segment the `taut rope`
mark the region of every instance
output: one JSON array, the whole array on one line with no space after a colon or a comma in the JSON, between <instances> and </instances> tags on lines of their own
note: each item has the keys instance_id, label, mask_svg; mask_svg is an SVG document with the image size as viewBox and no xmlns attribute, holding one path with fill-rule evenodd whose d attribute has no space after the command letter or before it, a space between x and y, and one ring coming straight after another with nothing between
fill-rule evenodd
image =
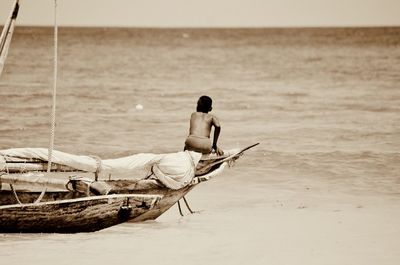
<instances>
[{"instance_id":1,"label":"taut rope","mask_svg":"<svg viewBox=\"0 0 400 265\"><path fill-rule=\"evenodd\" d=\"M52 155L54 147L55 126L56 112L56 91L57 87L58 63L58 35L57 14L57 0L54 0L54 55L54 61L53 82L52 107L51 117L51 121L50 140L48 152L48 165L47 172L51 172Z\"/></svg>"},{"instance_id":2,"label":"taut rope","mask_svg":"<svg viewBox=\"0 0 400 265\"><path fill-rule=\"evenodd\" d=\"M52 103L51 119L50 140L48 152L48 161L47 172L51 172L52 157L54 146L55 129L56 109L56 95L58 68L58 35L57 12L57 0L54 0L54 61L53 80ZM38 199L34 202L36 203L40 202L44 195L47 189L45 185Z\"/></svg>"}]
</instances>

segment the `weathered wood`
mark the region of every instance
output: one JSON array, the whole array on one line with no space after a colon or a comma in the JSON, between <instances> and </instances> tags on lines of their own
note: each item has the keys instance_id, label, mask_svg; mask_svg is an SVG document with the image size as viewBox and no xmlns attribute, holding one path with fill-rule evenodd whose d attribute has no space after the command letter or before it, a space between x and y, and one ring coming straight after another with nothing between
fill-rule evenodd
<instances>
[{"instance_id":1,"label":"weathered wood","mask_svg":"<svg viewBox=\"0 0 400 265\"><path fill-rule=\"evenodd\" d=\"M188 186L178 190L172 190L160 185L156 180L113 180L104 182L111 187L110 193L117 194L143 194L141 195L152 194L157 195L161 198L154 207L137 215L130 215L128 221L136 222L148 220L153 220L157 218L171 207L191 190L195 185ZM82 197L82 193L76 192L59 191L57 192L47 191L41 201L48 202L57 201ZM20 201L24 203L33 203L38 197L41 192L19 191L17 193ZM0 193L0 205L5 205L17 203L15 196L11 191L3 190Z\"/></svg>"},{"instance_id":2,"label":"weathered wood","mask_svg":"<svg viewBox=\"0 0 400 265\"><path fill-rule=\"evenodd\" d=\"M124 222L128 220L133 219L151 209L157 204L161 197L156 195L114 194L115 195L93 196L89 197L54 201L35 204L30 203L26 204L19 204L0 206L0 232L61 233L92 232Z\"/></svg>"},{"instance_id":3,"label":"weathered wood","mask_svg":"<svg viewBox=\"0 0 400 265\"><path fill-rule=\"evenodd\" d=\"M195 176L201 176L209 173L218 168L222 163L235 161L237 159L246 151L260 144L258 143L251 145L241 149L234 153L213 158L208 158L200 160L196 168Z\"/></svg>"},{"instance_id":4,"label":"weathered wood","mask_svg":"<svg viewBox=\"0 0 400 265\"><path fill-rule=\"evenodd\" d=\"M81 193L77 192L59 191L47 191L41 201L44 202L64 200L79 198L86 197ZM41 192L39 191L34 192L26 190L20 190L16 192L18 197L21 202L26 204L35 202L39 196ZM0 206L11 205L18 203L12 191L8 190L0 190Z\"/></svg>"},{"instance_id":5,"label":"weathered wood","mask_svg":"<svg viewBox=\"0 0 400 265\"><path fill-rule=\"evenodd\" d=\"M36 171L47 171L48 163L40 162L20 163L22 162L7 162L5 165L4 172L15 173L20 173ZM74 168L64 165L53 163L52 163L51 167L51 171L54 172L80 172Z\"/></svg>"},{"instance_id":6,"label":"weathered wood","mask_svg":"<svg viewBox=\"0 0 400 265\"><path fill-rule=\"evenodd\" d=\"M103 181L107 186L107 192L120 195L92 196L85 200L80 192L72 191L56 191L46 192L42 204L28 204L5 206L0 206L0 232L70 232L93 231L126 221L135 222L156 219L171 207L199 183L207 180L214 174L218 174L228 162L239 158L242 152L256 145L252 145L233 154L228 156L211 158L199 164L196 170L196 176L190 185L178 190L168 189L155 179L137 180L109 180ZM144 201L137 203L130 207L125 207L129 198L131 206L131 199L128 194L135 196L153 194L154 198L151 203ZM17 194L21 202L32 202L39 196L39 192L25 191L19 190ZM16 199L12 191L0 191L0 205L16 203ZM59 176L62 172L56 173L57 177L66 178Z\"/></svg>"},{"instance_id":7,"label":"weathered wood","mask_svg":"<svg viewBox=\"0 0 400 265\"><path fill-rule=\"evenodd\" d=\"M133 218L128 221L131 222L137 222L149 220L154 220L164 213L170 208L179 200L184 196L192 189L197 185L195 184L191 185L178 190L173 190L168 188L164 186L156 180L113 180L105 182L111 187L110 192L118 194L134 193L139 194L156 194L162 196L162 198L155 207L138 216Z\"/></svg>"},{"instance_id":8,"label":"weathered wood","mask_svg":"<svg viewBox=\"0 0 400 265\"><path fill-rule=\"evenodd\" d=\"M149 210L142 214L128 220L130 222L139 222L149 220L155 220L169 209L176 203L191 190L193 189L195 185L191 185L191 186L186 187L179 190L168 190L168 192L164 193L162 198L157 205L153 208Z\"/></svg>"}]
</instances>

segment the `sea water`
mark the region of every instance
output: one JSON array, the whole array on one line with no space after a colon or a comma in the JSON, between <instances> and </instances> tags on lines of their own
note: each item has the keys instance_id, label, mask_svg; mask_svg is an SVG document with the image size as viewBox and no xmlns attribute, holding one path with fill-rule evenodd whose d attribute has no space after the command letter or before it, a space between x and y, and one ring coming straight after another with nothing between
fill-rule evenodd
<instances>
[{"instance_id":1,"label":"sea water","mask_svg":"<svg viewBox=\"0 0 400 265\"><path fill-rule=\"evenodd\" d=\"M269 223L274 214L282 214L282 221L292 218L291 211L275 212L270 210L283 208L300 210L314 207L329 208L326 204L312 203L331 195L333 203L344 203L349 196L389 200L400 206L399 179L400 161L400 28L284 29L158 29L60 28L55 143L55 149L76 154L97 155L103 158L114 158L143 152L162 153L181 151L188 132L189 118L199 96L208 94L213 100L213 114L219 118L222 126L219 144L225 150L260 142L259 146L249 151L221 175L195 188L187 197L196 214L180 217L176 205L155 221L132 224L127 223L97 232L67 235L57 234L0 234L1 260L13 264L98 264L113 263L136 264L280 264L284 255L301 255L301 250L278 253L265 248L271 241L291 243L291 230L303 229L295 226L287 227ZM53 37L51 28L17 28L0 83L0 149L19 147L48 147L50 134L51 96L53 88ZM280 238L270 237L273 229L282 229Z\"/></svg>"}]
</instances>

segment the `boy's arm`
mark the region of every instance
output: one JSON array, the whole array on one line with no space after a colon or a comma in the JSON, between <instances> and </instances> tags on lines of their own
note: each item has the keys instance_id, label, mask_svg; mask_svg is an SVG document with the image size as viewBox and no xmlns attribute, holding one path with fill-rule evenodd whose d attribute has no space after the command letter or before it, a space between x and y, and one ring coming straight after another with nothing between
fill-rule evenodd
<instances>
[{"instance_id":1,"label":"boy's arm","mask_svg":"<svg viewBox=\"0 0 400 265\"><path fill-rule=\"evenodd\" d=\"M212 148L215 150L218 155L223 155L223 153L222 149L218 148L217 144L221 129L220 123L219 123L218 119L214 116L213 117L214 134Z\"/></svg>"}]
</instances>

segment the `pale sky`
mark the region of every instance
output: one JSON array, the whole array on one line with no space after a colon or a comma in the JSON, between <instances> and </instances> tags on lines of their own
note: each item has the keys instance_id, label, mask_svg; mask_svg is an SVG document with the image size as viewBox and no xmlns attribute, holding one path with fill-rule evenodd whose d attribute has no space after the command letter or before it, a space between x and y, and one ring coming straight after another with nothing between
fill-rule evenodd
<instances>
[{"instance_id":1,"label":"pale sky","mask_svg":"<svg viewBox=\"0 0 400 265\"><path fill-rule=\"evenodd\" d=\"M276 27L321 26L400 26L400 0L58 0L58 24L66 26L110 26L145 27ZM17 25L53 25L54 15L54 0L20 0L21 7ZM9 13L14 0L0 0L0 24L4 24Z\"/></svg>"}]
</instances>

